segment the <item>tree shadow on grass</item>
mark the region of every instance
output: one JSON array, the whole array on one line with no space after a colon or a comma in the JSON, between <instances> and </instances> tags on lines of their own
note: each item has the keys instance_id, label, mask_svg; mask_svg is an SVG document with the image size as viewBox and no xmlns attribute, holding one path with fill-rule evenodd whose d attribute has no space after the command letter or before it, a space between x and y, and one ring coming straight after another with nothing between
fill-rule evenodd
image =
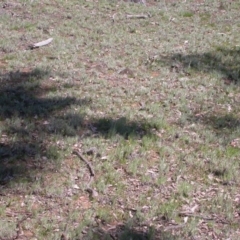
<instances>
[{"instance_id":1,"label":"tree shadow on grass","mask_svg":"<svg viewBox=\"0 0 240 240\"><path fill-rule=\"evenodd\" d=\"M48 98L41 96L48 91L54 91L56 87L54 86L47 86L47 89L42 88L40 85L42 79L48 77L50 74L50 72L37 69L27 73L17 72L11 73L0 76L1 83L0 88L0 119L3 120L8 118L19 117L26 119L31 118L45 118L50 116L48 115L54 112L59 111L73 104L84 104L84 102L71 97L56 97Z\"/></svg>"},{"instance_id":2,"label":"tree shadow on grass","mask_svg":"<svg viewBox=\"0 0 240 240\"><path fill-rule=\"evenodd\" d=\"M89 104L89 100L83 99L82 101L72 97L45 97L45 94L50 91L56 91L54 84L48 84L50 73L49 71L38 69L21 72L20 71L3 74L0 75L0 129L2 133L0 140L0 184L8 183L11 179L17 175L23 175L27 176L31 174L30 170L38 168L42 169L47 163L43 159L57 159L58 152L53 146L49 145L48 138L48 132L45 132L45 125L49 118L54 115L60 117L64 114L64 110L73 105L84 105Z\"/></svg>"},{"instance_id":3,"label":"tree shadow on grass","mask_svg":"<svg viewBox=\"0 0 240 240\"><path fill-rule=\"evenodd\" d=\"M33 170L44 169L50 161L59 159L59 152L55 143L51 143L50 137L54 135L65 137L93 135L108 138L119 135L127 139L131 137L141 138L146 135L154 135L153 129L157 127L144 121L130 121L126 118L111 119L111 118L90 119L86 120L82 115L65 111L74 105L85 106L91 104L91 99L78 99L71 97L46 97L47 93L56 91L57 89L53 82L49 82L50 72L36 68L35 70L22 72L12 72L0 75L0 129L2 133L0 140L0 184L4 184L17 176L28 176L32 174Z\"/></svg>"},{"instance_id":4,"label":"tree shadow on grass","mask_svg":"<svg viewBox=\"0 0 240 240\"><path fill-rule=\"evenodd\" d=\"M168 65L173 69L178 72L191 73L191 71L201 72L208 73L215 73L219 74L226 84L240 84L240 48L236 47L230 48L216 47L214 51L204 53L186 54L188 55L177 53L179 54L173 54L169 56L163 56L159 58L159 62L163 64ZM218 114L214 108L212 111L208 113L198 117L194 116L189 116L190 120L195 122L199 122L210 127L215 130L217 135L223 137L230 135L233 130L235 131L240 125L240 120L230 114Z\"/></svg>"},{"instance_id":5,"label":"tree shadow on grass","mask_svg":"<svg viewBox=\"0 0 240 240\"><path fill-rule=\"evenodd\" d=\"M107 118L101 118L96 120L92 120L91 122L91 126L93 126L92 130L103 136L107 138L109 138L115 135L119 135L125 137L123 138L127 139L130 137L142 138L144 136L149 135L154 136L153 128L154 129L158 128L155 124L147 123L149 122L139 120L138 122L134 121L129 121L126 117L122 117L117 119Z\"/></svg>"},{"instance_id":6,"label":"tree shadow on grass","mask_svg":"<svg viewBox=\"0 0 240 240\"><path fill-rule=\"evenodd\" d=\"M103 240L156 240L175 240L180 239L170 233L169 231L157 230L152 226L145 226L143 227L135 225L130 227L126 224L120 224L113 227L112 227L108 230L103 230L101 227L89 229L88 233L85 235L81 237L81 239L86 240L94 239Z\"/></svg>"},{"instance_id":7,"label":"tree shadow on grass","mask_svg":"<svg viewBox=\"0 0 240 240\"><path fill-rule=\"evenodd\" d=\"M215 115L213 111L213 113L207 113L203 115L199 116L195 116L191 117L192 121L196 123L199 123L204 125L213 132L214 132L214 134L223 145L225 145L230 144L228 143L234 139L231 138L236 138L238 134L240 131L240 119L235 116L231 114L221 114L215 113Z\"/></svg>"},{"instance_id":8,"label":"tree shadow on grass","mask_svg":"<svg viewBox=\"0 0 240 240\"><path fill-rule=\"evenodd\" d=\"M201 117L196 119L196 121L200 121L200 122L211 126L213 129L221 131L226 130L233 130L240 127L240 120L233 116L234 115L227 114L222 116L209 115L203 116Z\"/></svg>"},{"instance_id":9,"label":"tree shadow on grass","mask_svg":"<svg viewBox=\"0 0 240 240\"><path fill-rule=\"evenodd\" d=\"M210 73L215 72L220 73L225 80L230 83L240 83L240 48L234 47L236 48L229 49L220 47L216 47L215 51L203 53L187 54L188 55L178 53L173 55L160 57L158 61L164 64L169 64L173 68L177 68L174 70L181 71L183 67L183 69L187 70L191 70Z\"/></svg>"}]
</instances>

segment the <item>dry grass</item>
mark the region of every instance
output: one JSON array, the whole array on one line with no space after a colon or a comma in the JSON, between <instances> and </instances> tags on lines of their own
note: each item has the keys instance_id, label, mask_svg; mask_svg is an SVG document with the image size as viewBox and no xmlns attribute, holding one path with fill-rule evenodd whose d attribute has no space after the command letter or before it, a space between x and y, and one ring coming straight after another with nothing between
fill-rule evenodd
<instances>
[{"instance_id":1,"label":"dry grass","mask_svg":"<svg viewBox=\"0 0 240 240\"><path fill-rule=\"evenodd\" d=\"M240 4L236 1L149 1L146 6L130 2L114 1L19 1L5 1L1 2L0 17L1 38L0 45L0 218L0 239L184 239L239 239L240 231L239 159L240 147L239 103L240 59L238 11ZM54 42L42 48L30 50L29 45L51 37ZM91 181L87 164L71 152L77 148L95 171ZM126 18L127 14L149 16L143 19Z\"/></svg>"}]
</instances>

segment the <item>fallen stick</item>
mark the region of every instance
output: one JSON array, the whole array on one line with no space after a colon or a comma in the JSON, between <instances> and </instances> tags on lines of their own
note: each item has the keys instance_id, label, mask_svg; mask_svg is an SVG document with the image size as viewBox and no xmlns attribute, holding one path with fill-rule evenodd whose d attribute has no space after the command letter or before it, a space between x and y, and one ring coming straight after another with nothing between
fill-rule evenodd
<instances>
[{"instance_id":1,"label":"fallen stick","mask_svg":"<svg viewBox=\"0 0 240 240\"><path fill-rule=\"evenodd\" d=\"M165 231L173 230L185 227L185 224L181 224L177 225L173 225L165 227L164 230Z\"/></svg>"},{"instance_id":2,"label":"fallen stick","mask_svg":"<svg viewBox=\"0 0 240 240\"><path fill-rule=\"evenodd\" d=\"M31 50L32 49L41 47L47 45L52 42L53 38L49 38L49 39L36 43L32 45L30 45Z\"/></svg>"},{"instance_id":3,"label":"fallen stick","mask_svg":"<svg viewBox=\"0 0 240 240\"><path fill-rule=\"evenodd\" d=\"M32 215L28 213L27 215L22 218L22 219L17 222L16 226L17 228L16 237L12 238L15 240L15 239L19 239L21 234L21 224L31 216Z\"/></svg>"},{"instance_id":4,"label":"fallen stick","mask_svg":"<svg viewBox=\"0 0 240 240\"><path fill-rule=\"evenodd\" d=\"M191 217L201 219L207 221L211 221L220 222L224 224L228 224L228 221L224 220L219 218L219 219L215 217L211 217L200 215L195 214L191 213L184 212L180 212L179 215L181 217Z\"/></svg>"},{"instance_id":5,"label":"fallen stick","mask_svg":"<svg viewBox=\"0 0 240 240\"><path fill-rule=\"evenodd\" d=\"M73 150L73 154L77 155L87 166L89 170L90 174L91 177L95 176L95 173L91 164L91 163L88 162L85 158L79 151L75 150Z\"/></svg>"},{"instance_id":6,"label":"fallen stick","mask_svg":"<svg viewBox=\"0 0 240 240\"><path fill-rule=\"evenodd\" d=\"M147 15L126 15L126 18L129 19L146 19L150 17Z\"/></svg>"},{"instance_id":7,"label":"fallen stick","mask_svg":"<svg viewBox=\"0 0 240 240\"><path fill-rule=\"evenodd\" d=\"M91 164L91 163L87 162L89 161L85 159L85 158L79 151L75 149L74 151L73 149L73 154L77 155L87 166L89 170L90 174L90 179L87 185L87 188L85 189L89 194L90 199L96 198L98 195L97 191L96 191L90 187L91 184L93 180L93 178L95 175L94 169L93 168Z\"/></svg>"}]
</instances>

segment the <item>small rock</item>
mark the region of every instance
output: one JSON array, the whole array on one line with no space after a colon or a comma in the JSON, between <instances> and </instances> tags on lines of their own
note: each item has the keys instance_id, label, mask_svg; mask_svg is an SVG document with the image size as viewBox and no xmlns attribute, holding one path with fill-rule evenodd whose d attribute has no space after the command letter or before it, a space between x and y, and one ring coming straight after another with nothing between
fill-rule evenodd
<instances>
[{"instance_id":1,"label":"small rock","mask_svg":"<svg viewBox=\"0 0 240 240\"><path fill-rule=\"evenodd\" d=\"M80 189L78 185L76 184L75 184L71 187L74 189Z\"/></svg>"}]
</instances>

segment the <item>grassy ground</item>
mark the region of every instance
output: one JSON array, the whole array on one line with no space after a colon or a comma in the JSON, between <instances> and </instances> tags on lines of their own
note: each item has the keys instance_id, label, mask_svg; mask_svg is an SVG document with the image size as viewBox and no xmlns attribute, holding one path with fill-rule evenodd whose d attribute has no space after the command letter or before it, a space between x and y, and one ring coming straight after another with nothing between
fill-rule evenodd
<instances>
[{"instance_id":1,"label":"grassy ground","mask_svg":"<svg viewBox=\"0 0 240 240\"><path fill-rule=\"evenodd\" d=\"M240 162L240 95L239 90L240 82L239 1L196 0L188 1L151 1L145 6L140 4L106 0L101 1L53 0L32 1L28 0L5 1L1 2L0 15L1 38L0 43L0 239L142 239L240 239L240 201ZM31 50L30 45L53 37L53 42L46 46ZM144 18L130 18L126 15L143 15ZM85 160L74 154L73 150L78 150Z\"/></svg>"}]
</instances>

